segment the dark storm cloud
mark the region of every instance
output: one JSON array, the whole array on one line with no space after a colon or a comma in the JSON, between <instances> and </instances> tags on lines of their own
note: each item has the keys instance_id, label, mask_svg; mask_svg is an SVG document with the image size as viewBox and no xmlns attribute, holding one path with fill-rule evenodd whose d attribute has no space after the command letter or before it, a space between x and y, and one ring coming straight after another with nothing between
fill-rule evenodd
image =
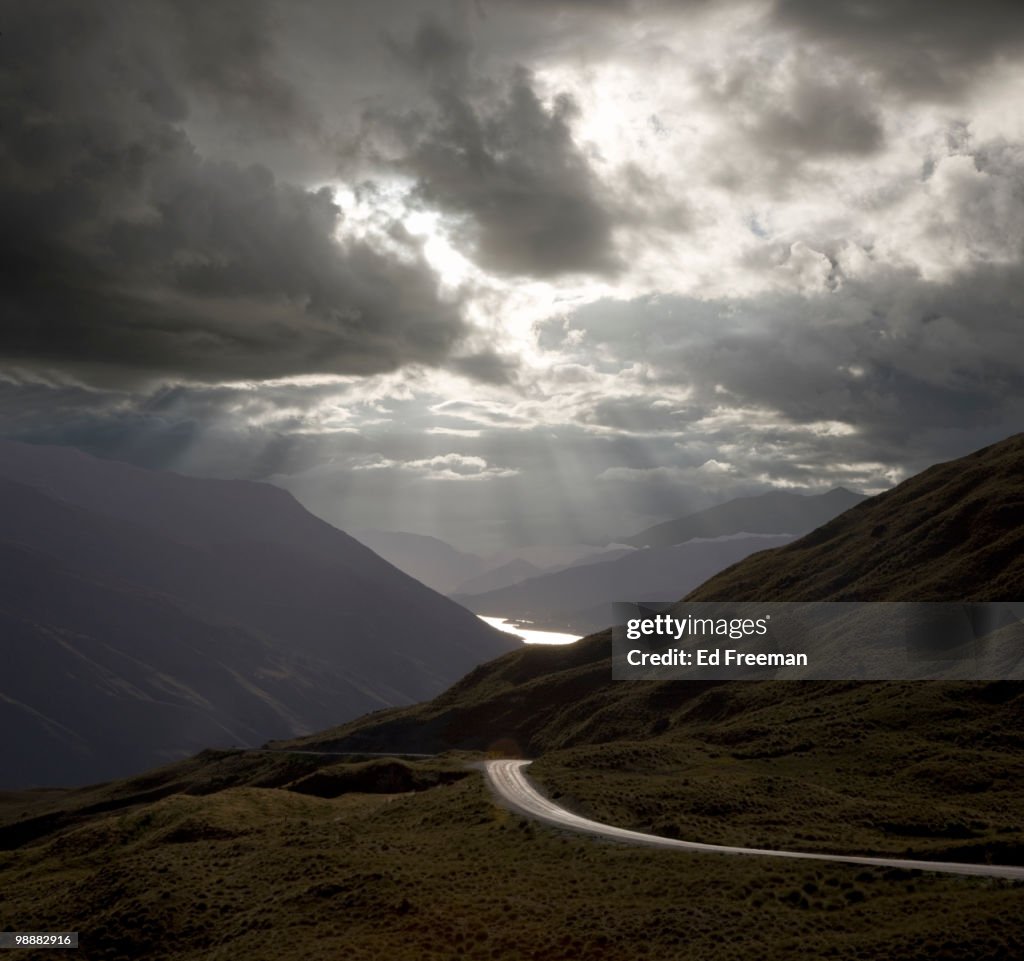
<instances>
[{"instance_id":1,"label":"dark storm cloud","mask_svg":"<svg viewBox=\"0 0 1024 961\"><path fill-rule=\"evenodd\" d=\"M735 192L755 192L760 185L775 188L804 182L807 163L825 163L834 158L861 158L880 152L886 145L884 126L878 104L878 91L841 64L802 52L783 59L738 56L697 73L705 96L728 121L726 138L736 138L727 153L728 160L715 179Z\"/></svg>"},{"instance_id":2,"label":"dark storm cloud","mask_svg":"<svg viewBox=\"0 0 1024 961\"><path fill-rule=\"evenodd\" d=\"M682 425L698 420L709 412L709 407L675 402L659 396L656 388L651 396L638 396L599 400L589 409L583 412L579 418L581 423L599 427L606 427L638 434L670 432L677 433Z\"/></svg>"},{"instance_id":3,"label":"dark storm cloud","mask_svg":"<svg viewBox=\"0 0 1024 961\"><path fill-rule=\"evenodd\" d=\"M314 405L327 395L336 396L343 390L337 385L262 385L259 390L226 386L181 385L144 391L127 391L49 383L32 378L0 377L0 436L32 443L70 445L95 455L156 469L171 469L208 476L262 479L273 473L307 469L316 461L320 438L301 432L306 423L301 416L282 416L279 411Z\"/></svg>"},{"instance_id":4,"label":"dark storm cloud","mask_svg":"<svg viewBox=\"0 0 1024 961\"><path fill-rule=\"evenodd\" d=\"M978 70L1003 56L1017 55L1024 46L1024 5L1017 0L978 0L968 3L951 0L836 0L826 3L816 0L776 0L774 14L780 24L797 29L808 38L824 42L834 49L881 73L887 83L911 95L926 98L942 98L956 95L974 80Z\"/></svg>"},{"instance_id":5,"label":"dark storm cloud","mask_svg":"<svg viewBox=\"0 0 1024 961\"><path fill-rule=\"evenodd\" d=\"M465 218L460 245L468 248L481 266L496 273L550 278L575 273L611 274L619 267L612 245L613 218L583 152L572 138L571 123L578 111L571 97L562 94L547 106L537 94L530 72L520 66L502 88L474 81L467 65L468 48L436 21L427 20L405 46L391 41L399 56L429 79L437 115L411 123L409 118L375 117L375 121L391 125L407 140L407 154L400 166L416 180L416 194L423 203Z\"/></svg>"},{"instance_id":6,"label":"dark storm cloud","mask_svg":"<svg viewBox=\"0 0 1024 961\"><path fill-rule=\"evenodd\" d=\"M316 130L317 117L300 93L278 68L278 51L274 42L287 11L265 0L218 0L214 3L194 3L187 0L171 0L170 5L180 31L180 47L187 75L200 93L212 95L216 99L222 120L232 124L254 124L275 133L293 135L300 129Z\"/></svg>"},{"instance_id":7,"label":"dark storm cloud","mask_svg":"<svg viewBox=\"0 0 1024 961\"><path fill-rule=\"evenodd\" d=\"M454 371L477 381L493 384L509 384L514 382L518 364L514 358L488 350L474 354L452 358L448 366Z\"/></svg>"},{"instance_id":8,"label":"dark storm cloud","mask_svg":"<svg viewBox=\"0 0 1024 961\"><path fill-rule=\"evenodd\" d=\"M545 333L551 344L575 329L585 336L565 340L565 349L582 365L593 355L616 356L623 370L640 361L649 369L642 397L596 402L586 420L627 429L670 430L741 451L746 476L756 473L750 453L770 449L771 476L806 484L825 475L830 464L868 460L921 467L937 452L954 457L1014 430L1024 412L1024 368L1019 349L1024 290L1018 265L980 267L945 282L926 283L911 272L894 270L868 284L848 279L835 291L812 296L776 295L711 304L677 297L599 304L579 310L567 323L550 323ZM670 388L690 391L686 404L672 403Z\"/></svg>"},{"instance_id":9,"label":"dark storm cloud","mask_svg":"<svg viewBox=\"0 0 1024 961\"><path fill-rule=\"evenodd\" d=\"M181 64L165 32L182 19L190 24L183 42L187 48L195 31L217 33L199 13L172 15L159 3L120 8L48 4L45 8L21 6L5 20L0 116L5 142L0 158L0 213L6 227L0 253L5 321L0 334L0 354L13 362L70 369L86 379L114 382L163 375L200 379L261 378L309 372L371 373L413 362L442 362L464 331L457 306L439 299L433 276L413 246L401 258L384 255L363 242L336 243L339 212L327 191L312 193L279 181L266 168L203 159L181 128L199 64ZM276 123L301 108L267 69L268 48L251 33L261 22L257 16L227 47L225 63L201 75L200 87L216 86L231 103L246 99Z\"/></svg>"},{"instance_id":10,"label":"dark storm cloud","mask_svg":"<svg viewBox=\"0 0 1024 961\"><path fill-rule=\"evenodd\" d=\"M794 80L785 103L768 105L752 128L753 139L769 149L805 156L829 154L870 154L883 144L883 129L877 113L870 105L868 92L856 83L838 83L815 76L809 71L800 71Z\"/></svg>"}]
</instances>

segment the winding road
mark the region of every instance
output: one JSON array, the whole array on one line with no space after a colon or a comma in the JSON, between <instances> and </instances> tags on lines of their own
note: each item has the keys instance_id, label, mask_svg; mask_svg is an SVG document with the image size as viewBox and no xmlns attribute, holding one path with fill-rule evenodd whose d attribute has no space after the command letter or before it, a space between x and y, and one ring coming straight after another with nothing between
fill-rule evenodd
<instances>
[{"instance_id":1,"label":"winding road","mask_svg":"<svg viewBox=\"0 0 1024 961\"><path fill-rule=\"evenodd\" d=\"M484 762L485 775L494 793L503 805L525 816L559 828L621 841L654 847L698 852L810 860L975 876L1024 880L1024 867L932 861L883 857L851 856L730 846L672 839L621 828L594 821L568 811L542 795L526 775L525 768L532 762L521 760L493 760Z\"/></svg>"}]
</instances>

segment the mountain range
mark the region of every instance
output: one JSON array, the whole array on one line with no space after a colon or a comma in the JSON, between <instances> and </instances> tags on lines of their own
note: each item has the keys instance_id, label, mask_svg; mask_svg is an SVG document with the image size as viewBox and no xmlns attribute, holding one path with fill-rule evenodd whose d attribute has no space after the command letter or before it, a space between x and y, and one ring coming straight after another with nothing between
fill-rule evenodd
<instances>
[{"instance_id":1,"label":"mountain range","mask_svg":"<svg viewBox=\"0 0 1024 961\"><path fill-rule=\"evenodd\" d=\"M480 591L480 579L449 595L477 613L528 621L541 628L586 634L610 624L612 601L669 601L701 584L717 572L754 553L784 545L864 500L864 495L839 488L817 496L781 491L735 499L648 529L599 554L588 556L562 569L541 572Z\"/></svg>"},{"instance_id":2,"label":"mountain range","mask_svg":"<svg viewBox=\"0 0 1024 961\"><path fill-rule=\"evenodd\" d=\"M441 695L414 707L392 708L261 751L213 750L110 784L72 790L0 792L0 927L44 930L72 917L95 957L263 957L270 939L275 957L428 957L454 949L468 957L719 957L964 958L992 961L1018 956L1024 939L1019 883L820 862L660 851L551 831L496 806L473 763L486 753L534 756L529 774L556 803L599 821L671 837L790 851L863 854L1000 864L1024 864L1023 684L1007 682L617 682L610 679L608 631L564 647L525 646L475 668ZM798 542L747 557L688 596L768 601L812 598L1018 600L1024 591L1020 544L1024 480L1024 435L931 470L845 513ZM449 753L429 758L366 757L372 751Z\"/></svg>"},{"instance_id":3,"label":"mountain range","mask_svg":"<svg viewBox=\"0 0 1024 961\"><path fill-rule=\"evenodd\" d=\"M935 466L884 493L864 501L794 543L748 556L688 593L686 601L918 600L1017 601L1024 596L1024 433L960 459ZM764 690L751 696L807 713L816 699L835 702L821 716L870 702L873 692L887 700L896 686L906 694L914 684L803 682L796 686L775 682L741 682L728 685L729 695L714 691L726 682L628 682L611 680L610 631L605 630L564 648L527 647L479 667L435 700L403 710L386 711L293 743L316 749L437 751L454 748L484 750L503 744L529 756L552 750L666 733L679 717L703 722L727 713L723 699L740 704L747 691ZM1024 720L1024 685L994 681L982 690L1011 713L998 722L1003 729ZM918 685L913 697L929 702L956 686L928 682Z\"/></svg>"},{"instance_id":4,"label":"mountain range","mask_svg":"<svg viewBox=\"0 0 1024 961\"><path fill-rule=\"evenodd\" d=\"M554 572L541 574L498 589L476 594L454 594L453 599L483 615L501 615L509 619L527 621L540 628L583 635L607 626L611 621L611 602L616 601L668 601L697 586L717 572L752 553L788 543L794 537L783 535L728 536L712 539L694 539L686 543L666 547L615 552L613 560L591 559Z\"/></svg>"},{"instance_id":5,"label":"mountain range","mask_svg":"<svg viewBox=\"0 0 1024 961\"><path fill-rule=\"evenodd\" d=\"M718 538L728 535L749 534L780 534L801 535L811 531L864 500L865 496L841 487L819 495L805 495L789 491L773 491L760 495L738 498L646 529L630 537L623 538L623 543L637 547L661 547L680 544L695 538Z\"/></svg>"},{"instance_id":6,"label":"mountain range","mask_svg":"<svg viewBox=\"0 0 1024 961\"><path fill-rule=\"evenodd\" d=\"M476 594L509 586L527 578L573 566L612 559L632 549L614 545L602 547L591 545L537 545L512 548L484 555L462 551L436 537L409 532L369 529L356 529L351 532L354 537L392 564L438 592L451 596Z\"/></svg>"},{"instance_id":7,"label":"mountain range","mask_svg":"<svg viewBox=\"0 0 1024 961\"><path fill-rule=\"evenodd\" d=\"M475 665L516 646L516 642L395 568L347 535L314 517L279 488L257 483L198 479L96 459L70 449L0 442L0 651L0 722L9 733L0 749L0 767L5 785L71 783L118 776L212 746L257 745L269 738L308 732L376 708L411 703L435 694Z\"/></svg>"}]
</instances>

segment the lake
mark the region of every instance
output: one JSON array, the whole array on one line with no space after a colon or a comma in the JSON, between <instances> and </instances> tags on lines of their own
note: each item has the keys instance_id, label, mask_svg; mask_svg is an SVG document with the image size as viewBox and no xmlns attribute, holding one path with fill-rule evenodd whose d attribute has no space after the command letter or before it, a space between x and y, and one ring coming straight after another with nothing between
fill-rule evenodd
<instances>
[{"instance_id":1,"label":"lake","mask_svg":"<svg viewBox=\"0 0 1024 961\"><path fill-rule=\"evenodd\" d=\"M498 630L518 636L527 644L541 644L562 645L572 643L578 640L580 636L567 633L520 628L513 622L501 617L476 615L482 620Z\"/></svg>"}]
</instances>

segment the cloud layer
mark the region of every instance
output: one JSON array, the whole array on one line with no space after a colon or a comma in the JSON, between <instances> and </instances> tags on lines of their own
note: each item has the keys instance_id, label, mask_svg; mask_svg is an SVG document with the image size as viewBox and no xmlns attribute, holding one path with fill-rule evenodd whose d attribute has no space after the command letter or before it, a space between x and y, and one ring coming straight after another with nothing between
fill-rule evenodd
<instances>
[{"instance_id":1,"label":"cloud layer","mask_svg":"<svg viewBox=\"0 0 1024 961\"><path fill-rule=\"evenodd\" d=\"M21 5L5 19L0 84L0 210L6 227L0 259L0 431L13 437L77 445L135 462L207 474L274 478L341 526L411 528L477 547L515 542L614 538L671 515L770 487L880 489L940 458L957 456L1019 428L1024 382L1024 124L1023 11L1019 3L933 4L923 0L513 3L509 0L199 4L142 0L117 6Z\"/></svg>"}]
</instances>

